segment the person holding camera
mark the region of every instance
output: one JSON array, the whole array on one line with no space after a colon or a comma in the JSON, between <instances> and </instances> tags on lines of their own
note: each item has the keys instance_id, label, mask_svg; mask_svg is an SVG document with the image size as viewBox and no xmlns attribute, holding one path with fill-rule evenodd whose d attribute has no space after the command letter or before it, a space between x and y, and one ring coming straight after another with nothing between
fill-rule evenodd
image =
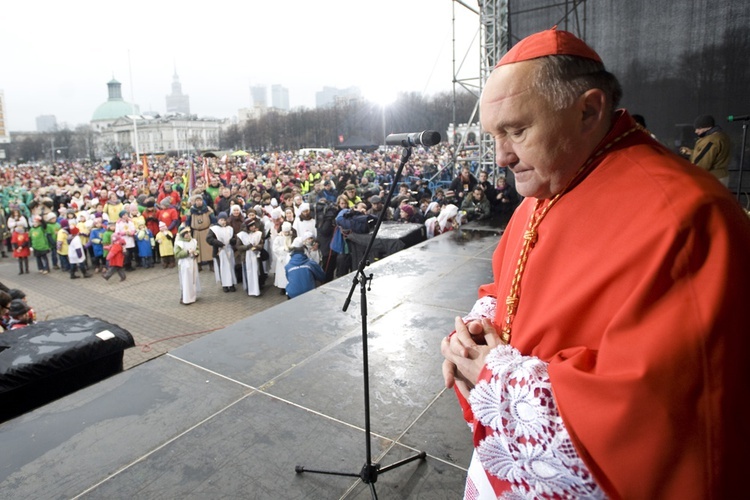
<instances>
[{"instance_id":1,"label":"person holding camera","mask_svg":"<svg viewBox=\"0 0 750 500\"><path fill-rule=\"evenodd\" d=\"M468 194L472 192L477 185L478 181L471 172L468 166L463 166L459 175L459 176L454 179L450 185L449 190L451 193L448 197L454 200L457 205L461 205L466 198Z\"/></svg>"},{"instance_id":2,"label":"person holding camera","mask_svg":"<svg viewBox=\"0 0 750 500\"><path fill-rule=\"evenodd\" d=\"M491 214L491 207L489 201L485 195L485 192L481 185L477 185L472 192L471 196L467 197L461 205L461 210L466 213L467 221L479 221L488 219Z\"/></svg>"}]
</instances>

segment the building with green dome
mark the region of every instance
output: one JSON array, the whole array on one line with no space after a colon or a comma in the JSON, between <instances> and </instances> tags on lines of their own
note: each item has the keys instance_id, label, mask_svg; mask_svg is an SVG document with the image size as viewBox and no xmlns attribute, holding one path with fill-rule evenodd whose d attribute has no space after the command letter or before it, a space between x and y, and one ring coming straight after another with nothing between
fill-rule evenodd
<instances>
[{"instance_id":1,"label":"building with green dome","mask_svg":"<svg viewBox=\"0 0 750 500\"><path fill-rule=\"evenodd\" d=\"M96 132L95 149L98 157L107 158L114 154L120 154L122 158L133 157L133 152L142 155L172 153L179 154L210 149L218 149L222 121L209 118L201 119L194 115L177 115L173 114L162 117L155 113L140 114L138 106L133 106L122 99L120 82L113 79L108 83L109 99L95 110L91 120L92 129Z\"/></svg>"},{"instance_id":2,"label":"building with green dome","mask_svg":"<svg viewBox=\"0 0 750 500\"><path fill-rule=\"evenodd\" d=\"M140 111L137 105L133 105L123 100L121 88L121 83L113 78L112 80L107 83L109 96L107 101L96 108L91 120L91 125L94 130L101 132L120 118L129 115L138 115Z\"/></svg>"}]
</instances>

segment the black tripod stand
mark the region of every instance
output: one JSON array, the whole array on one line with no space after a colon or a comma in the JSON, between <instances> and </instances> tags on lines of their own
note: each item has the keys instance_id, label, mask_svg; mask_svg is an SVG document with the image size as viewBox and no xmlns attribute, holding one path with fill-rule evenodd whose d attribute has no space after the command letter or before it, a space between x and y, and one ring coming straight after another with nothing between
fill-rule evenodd
<instances>
[{"instance_id":1,"label":"black tripod stand","mask_svg":"<svg viewBox=\"0 0 750 500\"><path fill-rule=\"evenodd\" d=\"M384 473L418 459L423 459L427 456L424 451L405 459L384 467L372 462L371 449L370 405L369 394L369 372L367 334L367 296L368 284L373 280L373 275L365 276L364 269L368 264L367 260L400 178L404 167L411 155L412 151L411 147L404 147L399 167L389 191L365 251L360 261L350 290L343 307L343 311L347 311L355 289L359 284L360 290L360 301L362 332L364 398L365 431L366 447L366 462L359 473L340 472L308 469L300 465L295 466L295 472L300 473L304 472L351 477L359 477L362 482L369 485L372 497L377 500L377 494L374 484L377 480L379 474Z\"/></svg>"}]
</instances>

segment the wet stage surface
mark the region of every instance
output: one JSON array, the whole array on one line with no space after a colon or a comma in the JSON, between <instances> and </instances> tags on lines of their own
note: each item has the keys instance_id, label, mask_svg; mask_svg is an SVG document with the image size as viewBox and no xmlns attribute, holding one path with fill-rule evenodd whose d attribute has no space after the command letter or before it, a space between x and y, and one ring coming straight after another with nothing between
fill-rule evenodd
<instances>
[{"instance_id":1,"label":"wet stage surface","mask_svg":"<svg viewBox=\"0 0 750 500\"><path fill-rule=\"evenodd\" d=\"M341 311L354 277L350 275L253 316L1 425L0 494L1 498L259 498L290 499L371 498L370 487L357 478L295 472L295 466L359 474L366 461L360 286L356 289L347 312ZM459 230L419 244L368 266L364 273L374 275L367 297L367 314L372 461L385 466L424 451L428 456L378 475L375 488L380 499L461 499L472 448L470 431L462 419L453 392L444 390L441 372L440 340L453 329L453 317L465 314L474 302L478 285L491 281L491 256L499 238L499 230L486 228L479 230Z\"/></svg>"}]
</instances>

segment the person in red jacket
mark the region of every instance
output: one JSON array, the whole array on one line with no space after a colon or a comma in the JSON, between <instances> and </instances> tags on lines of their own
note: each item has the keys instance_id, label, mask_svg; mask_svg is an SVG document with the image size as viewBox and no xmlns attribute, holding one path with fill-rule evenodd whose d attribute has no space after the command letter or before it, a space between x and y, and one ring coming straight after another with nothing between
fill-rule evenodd
<instances>
[{"instance_id":1,"label":"person in red jacket","mask_svg":"<svg viewBox=\"0 0 750 500\"><path fill-rule=\"evenodd\" d=\"M23 226L17 225L11 237L11 242L13 250L13 257L17 258L19 263L19 274L29 273L28 264L28 258L30 254L30 239L28 234Z\"/></svg>"},{"instance_id":2,"label":"person in red jacket","mask_svg":"<svg viewBox=\"0 0 750 500\"><path fill-rule=\"evenodd\" d=\"M157 215L159 222L165 223L173 236L176 236L178 227L180 222L180 217L176 209L171 205L170 198L166 198L159 203L161 208L158 210Z\"/></svg>"},{"instance_id":3,"label":"person in red jacket","mask_svg":"<svg viewBox=\"0 0 750 500\"><path fill-rule=\"evenodd\" d=\"M108 249L107 259L109 266L102 276L105 280L108 280L116 271L120 277L120 281L124 281L127 277L123 268L125 257L123 249L124 240L120 234L113 236L112 243Z\"/></svg>"}]
</instances>

